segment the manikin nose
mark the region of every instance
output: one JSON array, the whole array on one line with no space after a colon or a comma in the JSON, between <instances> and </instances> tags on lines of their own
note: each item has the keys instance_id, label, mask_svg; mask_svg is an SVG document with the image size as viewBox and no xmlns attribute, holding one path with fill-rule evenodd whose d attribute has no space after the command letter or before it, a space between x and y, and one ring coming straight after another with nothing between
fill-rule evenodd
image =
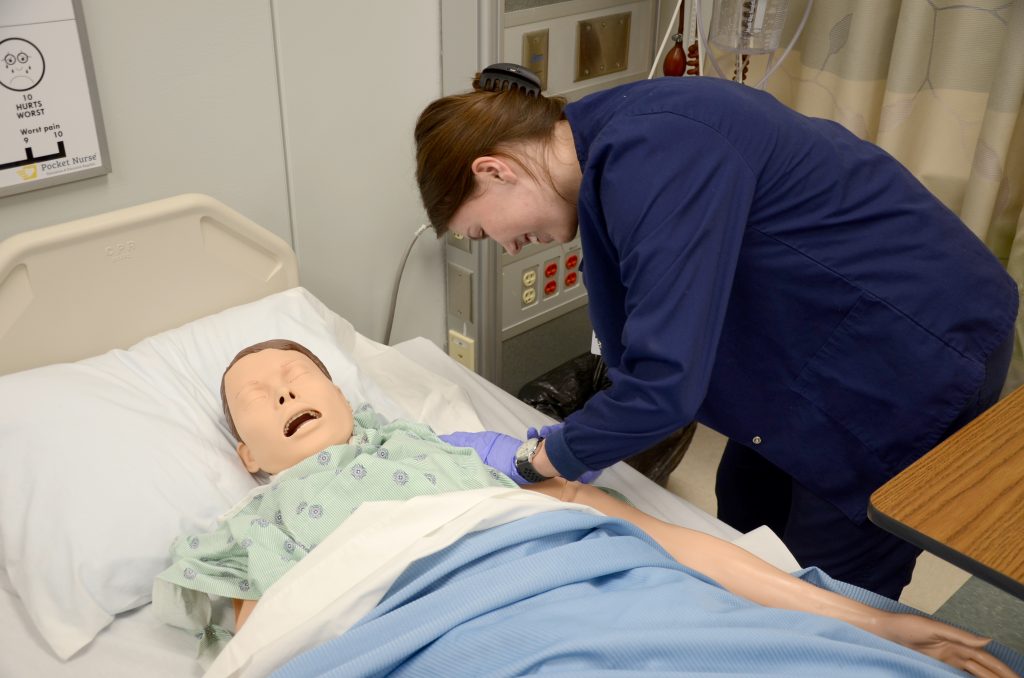
<instances>
[{"instance_id":1,"label":"manikin nose","mask_svg":"<svg viewBox=\"0 0 1024 678\"><path fill-rule=\"evenodd\" d=\"M293 400L297 397L290 390L287 395L289 399ZM286 399L284 395L283 395L279 397L279 404L284 404Z\"/></svg>"}]
</instances>

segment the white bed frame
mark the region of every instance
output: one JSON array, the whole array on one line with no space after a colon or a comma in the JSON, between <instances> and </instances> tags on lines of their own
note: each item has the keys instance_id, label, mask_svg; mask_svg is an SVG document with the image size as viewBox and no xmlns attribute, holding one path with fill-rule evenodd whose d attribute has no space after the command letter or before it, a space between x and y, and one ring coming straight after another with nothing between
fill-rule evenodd
<instances>
[{"instance_id":1,"label":"white bed frame","mask_svg":"<svg viewBox=\"0 0 1024 678\"><path fill-rule=\"evenodd\" d=\"M126 348L141 339L211 313L254 300L298 285L297 261L287 242L209 196L187 194L23 233L0 242L0 374L56 362L71 361L102 353L112 348Z\"/></svg>"}]
</instances>

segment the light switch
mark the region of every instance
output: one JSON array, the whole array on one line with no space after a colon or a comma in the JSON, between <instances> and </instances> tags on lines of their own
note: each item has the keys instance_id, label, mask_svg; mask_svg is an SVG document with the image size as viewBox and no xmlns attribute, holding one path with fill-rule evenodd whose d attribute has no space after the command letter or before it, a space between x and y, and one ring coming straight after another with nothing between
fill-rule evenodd
<instances>
[{"instance_id":1,"label":"light switch","mask_svg":"<svg viewBox=\"0 0 1024 678\"><path fill-rule=\"evenodd\" d=\"M471 370L475 370L475 343L473 339L453 330L449 330L448 349L449 355L461 364Z\"/></svg>"}]
</instances>

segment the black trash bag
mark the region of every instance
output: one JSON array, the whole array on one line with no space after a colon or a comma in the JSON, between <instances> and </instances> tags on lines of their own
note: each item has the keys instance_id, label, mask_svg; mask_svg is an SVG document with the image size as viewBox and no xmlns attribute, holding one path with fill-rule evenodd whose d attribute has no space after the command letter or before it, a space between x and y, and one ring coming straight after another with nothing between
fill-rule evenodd
<instances>
[{"instance_id":1,"label":"black trash bag","mask_svg":"<svg viewBox=\"0 0 1024 678\"><path fill-rule=\"evenodd\" d=\"M606 366L601 357L590 353L585 353L553 369L523 386L518 393L518 398L538 410L560 421L583 406L590 397L611 385ZM669 476L682 460L692 440L697 423L691 422L645 450L627 459L626 462L662 487L667 486Z\"/></svg>"}]
</instances>

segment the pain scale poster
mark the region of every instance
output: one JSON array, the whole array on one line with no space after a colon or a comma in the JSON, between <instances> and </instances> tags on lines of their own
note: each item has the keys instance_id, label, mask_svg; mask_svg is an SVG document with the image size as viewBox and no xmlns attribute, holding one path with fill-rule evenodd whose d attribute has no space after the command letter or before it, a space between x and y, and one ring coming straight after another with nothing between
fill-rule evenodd
<instances>
[{"instance_id":1,"label":"pain scale poster","mask_svg":"<svg viewBox=\"0 0 1024 678\"><path fill-rule=\"evenodd\" d=\"M21 2L0 2L0 197L108 173L110 166L79 0L33 0Z\"/></svg>"}]
</instances>

